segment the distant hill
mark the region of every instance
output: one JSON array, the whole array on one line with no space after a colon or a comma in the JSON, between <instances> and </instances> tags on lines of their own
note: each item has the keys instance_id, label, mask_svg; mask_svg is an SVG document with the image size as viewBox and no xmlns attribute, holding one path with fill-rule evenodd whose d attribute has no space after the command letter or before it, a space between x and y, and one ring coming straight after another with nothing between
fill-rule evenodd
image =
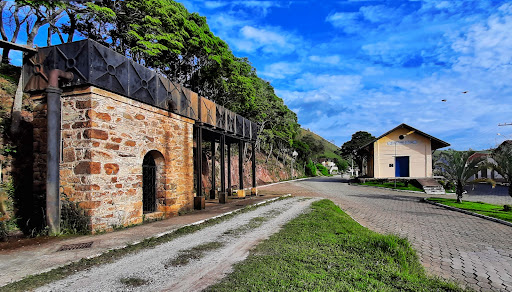
<instances>
[{"instance_id":1,"label":"distant hill","mask_svg":"<svg viewBox=\"0 0 512 292\"><path fill-rule=\"evenodd\" d=\"M340 160L342 159L342 157L336 154L335 153L335 152L339 147L322 137L315 133L311 131L306 129L300 128L299 131L297 139L300 139L307 135L312 137L316 140L320 142L324 147L324 152L322 153L318 153L314 155L314 159L324 158L323 157L332 159L336 158Z\"/></svg>"}]
</instances>

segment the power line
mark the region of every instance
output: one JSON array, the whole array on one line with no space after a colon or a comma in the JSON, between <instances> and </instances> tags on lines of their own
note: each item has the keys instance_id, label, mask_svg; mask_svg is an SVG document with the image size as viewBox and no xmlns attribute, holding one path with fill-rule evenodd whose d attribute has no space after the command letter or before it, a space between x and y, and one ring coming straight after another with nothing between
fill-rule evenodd
<instances>
[{"instance_id":1,"label":"power line","mask_svg":"<svg viewBox=\"0 0 512 292\"><path fill-rule=\"evenodd\" d=\"M503 124L498 124L498 126L512 126L512 123L501 123Z\"/></svg>"}]
</instances>

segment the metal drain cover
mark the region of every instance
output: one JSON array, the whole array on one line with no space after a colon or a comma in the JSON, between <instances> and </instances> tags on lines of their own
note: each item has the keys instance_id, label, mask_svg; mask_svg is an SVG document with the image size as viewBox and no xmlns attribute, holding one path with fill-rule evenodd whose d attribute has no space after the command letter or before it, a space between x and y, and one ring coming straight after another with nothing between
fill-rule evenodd
<instances>
[{"instance_id":1,"label":"metal drain cover","mask_svg":"<svg viewBox=\"0 0 512 292\"><path fill-rule=\"evenodd\" d=\"M57 252L62 251L73 250L90 248L92 246L93 242L94 241L90 241L90 242L79 243L75 244L63 245L57 250Z\"/></svg>"}]
</instances>

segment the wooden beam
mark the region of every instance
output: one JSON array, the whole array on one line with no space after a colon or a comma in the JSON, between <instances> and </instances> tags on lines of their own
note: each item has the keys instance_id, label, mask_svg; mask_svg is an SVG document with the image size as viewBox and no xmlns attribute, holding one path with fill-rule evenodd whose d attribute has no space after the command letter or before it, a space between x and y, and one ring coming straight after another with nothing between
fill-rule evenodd
<instances>
[{"instance_id":1,"label":"wooden beam","mask_svg":"<svg viewBox=\"0 0 512 292\"><path fill-rule=\"evenodd\" d=\"M1 48L20 51L25 52L29 52L36 53L39 51L35 48L29 47L30 46L18 44L6 41L0 39L0 48Z\"/></svg>"}]
</instances>

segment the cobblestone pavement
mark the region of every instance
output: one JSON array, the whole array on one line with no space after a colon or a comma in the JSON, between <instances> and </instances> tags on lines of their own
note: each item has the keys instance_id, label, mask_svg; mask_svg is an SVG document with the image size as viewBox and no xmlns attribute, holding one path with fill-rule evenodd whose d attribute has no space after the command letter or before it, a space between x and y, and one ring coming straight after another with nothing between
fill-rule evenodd
<instances>
[{"instance_id":1,"label":"cobblestone pavement","mask_svg":"<svg viewBox=\"0 0 512 292\"><path fill-rule=\"evenodd\" d=\"M483 291L512 291L512 227L421 202L420 199L426 195L384 190L380 189L348 185L339 176L330 178L320 178L279 184L261 188L259 192L278 194L291 193L296 196L323 197L330 199L362 225L380 233L392 233L408 238L418 253L422 263L428 272L457 282L464 286Z\"/></svg>"}]
</instances>

